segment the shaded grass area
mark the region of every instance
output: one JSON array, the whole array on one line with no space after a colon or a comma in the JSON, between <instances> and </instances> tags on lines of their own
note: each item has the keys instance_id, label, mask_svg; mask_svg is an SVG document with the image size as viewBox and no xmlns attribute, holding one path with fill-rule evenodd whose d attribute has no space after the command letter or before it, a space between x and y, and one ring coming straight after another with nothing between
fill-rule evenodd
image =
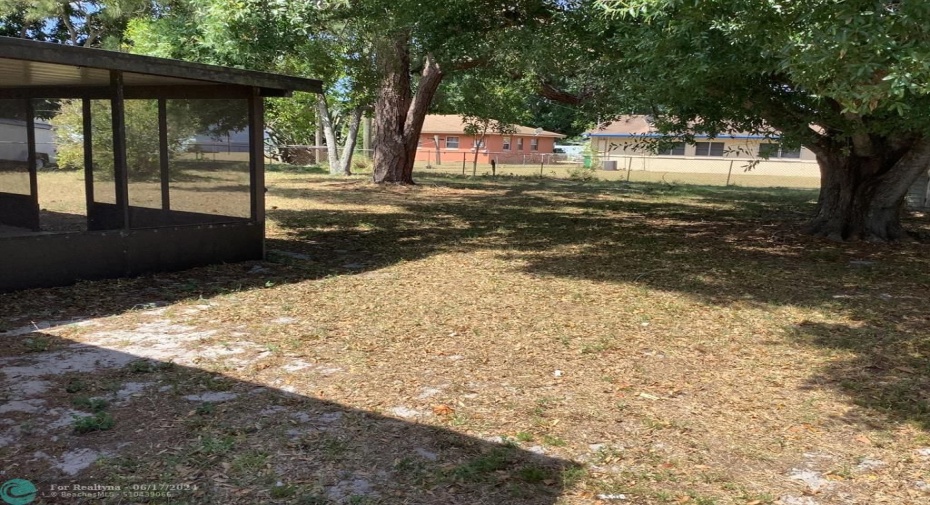
<instances>
[{"instance_id":1,"label":"shaded grass area","mask_svg":"<svg viewBox=\"0 0 930 505\"><path fill-rule=\"evenodd\" d=\"M152 372L173 389L149 409L152 427L167 423L166 447L139 446L92 469L100 477L143 482L162 471L171 479L212 480L217 467L225 480L210 495L188 495L189 502L262 500L289 503L333 501L326 487L367 465L396 472L399 480L365 503L454 503L457 496L469 503L597 503L600 495L626 494L629 503L776 503L779 498L813 493L791 477L793 469L809 469L833 484L817 492L817 503L865 503L880 494L890 503L916 503L925 497L917 484L930 467L914 450L929 446L930 261L925 244L836 244L800 236L797 229L817 199L814 191L610 182L583 183L514 177L475 179L427 175L416 188L378 187L357 179L331 179L303 173L270 173L268 263L227 265L173 274L0 296L6 329L32 321L119 315L106 323L132 327L153 302L167 306L166 318L221 332L203 343L233 345L241 332L276 359L298 358L343 369L345 374L326 381L307 372L288 373L259 361L246 368L207 358L196 367ZM287 420L255 420L268 404L324 414L341 408L352 421L336 432L315 432L303 441L286 438ZM254 386L294 388L301 398L178 407L177 395L217 390L240 391ZM68 347L69 339L34 334L5 350L7 356L34 356ZM437 463L411 453L413 446L401 444L381 456L365 448L424 434L431 429L427 449L443 454ZM397 406L426 412L421 428L382 426ZM115 427L81 436L135 438L123 410L111 406ZM928 216L909 215L908 228L928 231ZM280 487L275 467L297 464ZM89 384L107 383L105 373L76 378ZM542 452L559 460L538 464L527 452ZM215 304L201 314L186 313L191 304ZM882 461L876 469L860 469L864 457ZM131 463L168 447L169 451L143 464ZM251 494L229 494L227 484Z\"/></svg>"}]
</instances>

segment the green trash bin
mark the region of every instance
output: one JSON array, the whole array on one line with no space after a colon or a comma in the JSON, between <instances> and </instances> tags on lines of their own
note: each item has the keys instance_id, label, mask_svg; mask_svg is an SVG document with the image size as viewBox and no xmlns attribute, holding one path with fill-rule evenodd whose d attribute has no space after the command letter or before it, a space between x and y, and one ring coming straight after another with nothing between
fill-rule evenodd
<instances>
[{"instance_id":1,"label":"green trash bin","mask_svg":"<svg viewBox=\"0 0 930 505\"><path fill-rule=\"evenodd\" d=\"M583 156L583 167L587 169L592 167L592 156L587 154Z\"/></svg>"}]
</instances>

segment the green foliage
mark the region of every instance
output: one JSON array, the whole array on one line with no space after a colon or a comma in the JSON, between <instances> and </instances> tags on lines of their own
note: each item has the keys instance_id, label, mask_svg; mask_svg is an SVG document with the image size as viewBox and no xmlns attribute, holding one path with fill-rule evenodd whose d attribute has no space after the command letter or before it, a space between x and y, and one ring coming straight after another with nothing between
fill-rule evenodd
<instances>
[{"instance_id":1,"label":"green foliage","mask_svg":"<svg viewBox=\"0 0 930 505\"><path fill-rule=\"evenodd\" d=\"M285 485L275 485L270 488L269 492L270 496L274 499L285 499L293 497L297 493L297 489L293 486Z\"/></svg>"},{"instance_id":2,"label":"green foliage","mask_svg":"<svg viewBox=\"0 0 930 505\"><path fill-rule=\"evenodd\" d=\"M572 167L568 169L568 173L569 179L582 182L594 181L598 180L596 173L596 165L592 164L589 168L582 165ZM591 352L587 347L581 351L584 352Z\"/></svg>"},{"instance_id":3,"label":"green foliage","mask_svg":"<svg viewBox=\"0 0 930 505\"><path fill-rule=\"evenodd\" d=\"M169 100L167 109L169 154L177 154L185 151L192 136L199 132L214 132L235 130L243 126L244 116L236 111L234 101L212 104L207 108L204 101L192 100ZM156 100L126 100L125 105L125 125L127 148L127 164L130 178L134 180L145 180L157 178L160 170L158 123L158 108ZM58 144L58 165L64 169L77 169L84 166L83 108L81 100L63 100L58 115L52 119ZM91 102L93 162L95 172L105 178L113 178L112 132L112 113L109 101L95 99Z\"/></svg>"},{"instance_id":4,"label":"green foliage","mask_svg":"<svg viewBox=\"0 0 930 505\"><path fill-rule=\"evenodd\" d=\"M513 454L513 449L509 448L498 447L455 468L451 473L456 478L460 480L474 482L482 480L492 473L506 469L512 464Z\"/></svg>"},{"instance_id":5,"label":"green foliage","mask_svg":"<svg viewBox=\"0 0 930 505\"><path fill-rule=\"evenodd\" d=\"M924 28L930 21L930 6L927 2L802 0L794 2L713 0L694 2L644 0L602 1L597 2L610 16L612 46L620 49L606 67L610 81L625 83L614 95L623 95L622 104L656 112L663 130L674 132L698 130L711 133L739 130L765 133L776 127L790 141L810 144L819 138L807 125L820 125L832 137L848 137L864 132L886 136L924 135L930 132L930 50Z\"/></svg>"},{"instance_id":6,"label":"green foliage","mask_svg":"<svg viewBox=\"0 0 930 505\"><path fill-rule=\"evenodd\" d=\"M86 383L80 379L75 378L68 381L65 386L65 391L68 393L76 393L84 390L88 387Z\"/></svg>"},{"instance_id":7,"label":"green foliage","mask_svg":"<svg viewBox=\"0 0 930 505\"><path fill-rule=\"evenodd\" d=\"M158 16L134 19L128 23L127 36L131 43L129 49L137 53L322 79L337 138L342 136L350 111L371 102L374 81L367 43L351 31L346 24L332 19L325 2L311 3L294 0L280 0L270 9L267 2L256 0L182 0ZM266 125L274 145L304 145L315 144L314 136L318 121L315 95L298 93L292 98L267 100Z\"/></svg>"},{"instance_id":8,"label":"green foliage","mask_svg":"<svg viewBox=\"0 0 930 505\"><path fill-rule=\"evenodd\" d=\"M72 399L72 404L76 407L86 409L96 413L104 411L110 405L104 398L91 398L84 396L79 396Z\"/></svg>"},{"instance_id":9,"label":"green foliage","mask_svg":"<svg viewBox=\"0 0 930 505\"><path fill-rule=\"evenodd\" d=\"M48 338L44 337L35 337L33 338L29 338L24 341L25 347L28 352L43 352L49 350L51 347L51 342Z\"/></svg>"},{"instance_id":10,"label":"green foliage","mask_svg":"<svg viewBox=\"0 0 930 505\"><path fill-rule=\"evenodd\" d=\"M0 0L0 35L91 47L102 46L115 49L119 45L127 22L131 17L155 13L155 4L145 0ZM166 6L174 2L168 1Z\"/></svg>"},{"instance_id":11,"label":"green foliage","mask_svg":"<svg viewBox=\"0 0 930 505\"><path fill-rule=\"evenodd\" d=\"M155 365L151 361L144 359L140 359L129 362L124 368L127 371L134 374L140 374L153 372L155 369Z\"/></svg>"},{"instance_id":12,"label":"green foliage","mask_svg":"<svg viewBox=\"0 0 930 505\"><path fill-rule=\"evenodd\" d=\"M266 100L266 126L275 145L314 145L317 120L315 105L316 97L312 94L297 91L291 98L274 98Z\"/></svg>"},{"instance_id":13,"label":"green foliage","mask_svg":"<svg viewBox=\"0 0 930 505\"><path fill-rule=\"evenodd\" d=\"M214 404L210 402L205 402L197 406L195 410L195 414L202 416L210 416L214 414L216 409Z\"/></svg>"},{"instance_id":14,"label":"green foliage","mask_svg":"<svg viewBox=\"0 0 930 505\"><path fill-rule=\"evenodd\" d=\"M466 134L479 135L483 132L492 131L498 133L515 133L512 124L526 124L532 120L525 106L526 91L518 81L500 76L493 69L483 68L476 68L456 74L446 82L436 99L432 111L443 114L460 114L466 118Z\"/></svg>"},{"instance_id":15,"label":"green foliage","mask_svg":"<svg viewBox=\"0 0 930 505\"><path fill-rule=\"evenodd\" d=\"M579 107L572 107L532 94L535 90L527 91L525 102L525 109L530 118L526 124L566 135L567 139L577 138L588 129L590 120L585 110Z\"/></svg>"},{"instance_id":16,"label":"green foliage","mask_svg":"<svg viewBox=\"0 0 930 505\"><path fill-rule=\"evenodd\" d=\"M235 439L230 436L214 437L208 436L200 439L200 444L196 451L201 454L213 456L218 455L223 455L229 453L235 446Z\"/></svg>"},{"instance_id":17,"label":"green foliage","mask_svg":"<svg viewBox=\"0 0 930 505\"><path fill-rule=\"evenodd\" d=\"M545 468L537 466L526 466L519 469L517 473L520 479L529 483L540 483L550 477L551 471Z\"/></svg>"},{"instance_id":18,"label":"green foliage","mask_svg":"<svg viewBox=\"0 0 930 505\"><path fill-rule=\"evenodd\" d=\"M113 417L107 412L101 411L91 416L83 416L81 417L75 416L75 421L73 427L75 432L79 434L84 434L96 431L104 431L112 429L115 424Z\"/></svg>"}]
</instances>

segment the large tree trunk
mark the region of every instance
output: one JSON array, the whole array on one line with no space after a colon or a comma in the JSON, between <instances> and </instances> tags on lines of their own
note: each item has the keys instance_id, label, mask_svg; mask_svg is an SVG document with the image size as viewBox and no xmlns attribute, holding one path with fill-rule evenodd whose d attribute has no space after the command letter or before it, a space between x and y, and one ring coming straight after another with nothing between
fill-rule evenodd
<instances>
[{"instance_id":1,"label":"large tree trunk","mask_svg":"<svg viewBox=\"0 0 930 505\"><path fill-rule=\"evenodd\" d=\"M816 214L806 226L806 232L838 241L850 240L891 241L901 239L905 234L900 221L905 197L909 187L930 167L930 138L915 142L902 156L887 156L879 152L864 152L860 149L826 148L815 149L821 173L821 187Z\"/></svg>"},{"instance_id":2,"label":"large tree trunk","mask_svg":"<svg viewBox=\"0 0 930 505\"><path fill-rule=\"evenodd\" d=\"M411 92L409 41L409 34L401 33L384 42L377 52L376 58L382 78L375 106L374 137L374 183L385 183L414 184L412 173L418 141L427 110L444 75L431 56L426 57L415 95Z\"/></svg>"}]
</instances>

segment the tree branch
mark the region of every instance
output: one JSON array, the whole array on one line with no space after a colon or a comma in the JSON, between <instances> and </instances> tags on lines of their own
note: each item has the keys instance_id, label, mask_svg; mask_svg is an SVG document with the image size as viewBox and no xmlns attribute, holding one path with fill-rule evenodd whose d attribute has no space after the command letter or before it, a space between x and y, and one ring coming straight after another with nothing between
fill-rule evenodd
<instances>
[{"instance_id":1,"label":"tree branch","mask_svg":"<svg viewBox=\"0 0 930 505\"><path fill-rule=\"evenodd\" d=\"M541 81L537 88L537 93L543 97L553 101L570 105L580 105L590 98L590 93L573 94L558 88L546 81Z\"/></svg>"}]
</instances>

